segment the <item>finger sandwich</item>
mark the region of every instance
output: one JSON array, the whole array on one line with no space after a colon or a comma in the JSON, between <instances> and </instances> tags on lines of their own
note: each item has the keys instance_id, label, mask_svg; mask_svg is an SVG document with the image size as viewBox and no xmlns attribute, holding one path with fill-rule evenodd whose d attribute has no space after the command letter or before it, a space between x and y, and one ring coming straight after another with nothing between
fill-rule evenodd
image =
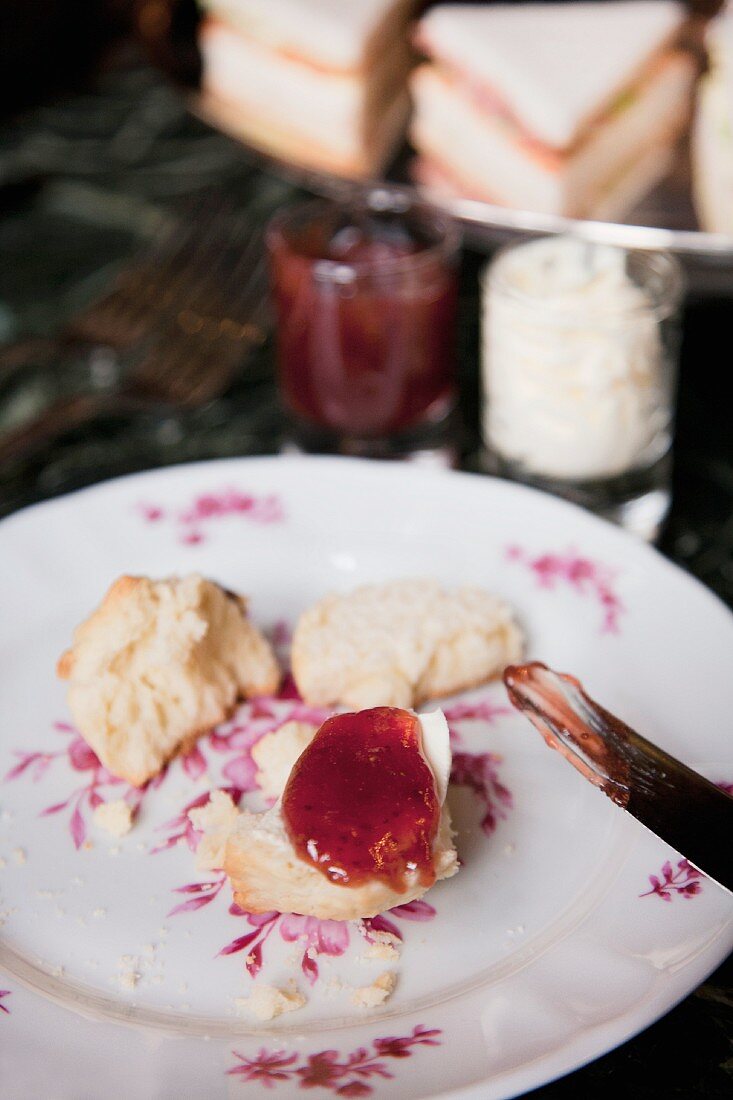
<instances>
[{"instance_id":1,"label":"finger sandwich","mask_svg":"<svg viewBox=\"0 0 733 1100\"><path fill-rule=\"evenodd\" d=\"M415 177L434 191L555 215L611 219L620 218L668 172L677 140L688 122L696 59L679 45L685 19L684 8L672 0L611 0L604 2L562 4L444 4L431 9L418 24L417 42L429 59L414 72L411 80L414 108L411 136L418 153Z\"/></svg>"},{"instance_id":2,"label":"finger sandwich","mask_svg":"<svg viewBox=\"0 0 733 1100\"><path fill-rule=\"evenodd\" d=\"M368 177L381 171L404 132L409 105L406 81L414 57L406 27L416 5L415 0L202 0L205 16L198 35L203 65L202 87L205 109L219 126L269 154L302 166L353 178Z\"/></svg>"}]
</instances>

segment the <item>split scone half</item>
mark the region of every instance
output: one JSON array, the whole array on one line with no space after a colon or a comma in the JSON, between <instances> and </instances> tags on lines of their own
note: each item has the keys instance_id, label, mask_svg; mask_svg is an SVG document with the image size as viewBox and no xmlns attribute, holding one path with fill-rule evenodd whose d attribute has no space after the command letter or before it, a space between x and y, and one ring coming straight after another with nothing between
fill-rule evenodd
<instances>
[{"instance_id":1,"label":"split scone half","mask_svg":"<svg viewBox=\"0 0 733 1100\"><path fill-rule=\"evenodd\" d=\"M338 705L359 708L381 705L412 708L423 702L480 685L501 674L505 666L520 660L524 641L508 604L482 589L468 585L448 592L433 579L412 579L360 587L347 595L329 595L302 614L295 628L292 649L292 670L299 692L310 705Z\"/></svg>"},{"instance_id":2,"label":"split scone half","mask_svg":"<svg viewBox=\"0 0 733 1100\"><path fill-rule=\"evenodd\" d=\"M333 718L312 734L314 739L294 764L284 792L285 814L282 795L271 809L261 814L244 812L235 818L215 806L213 796L210 813L198 811L197 826L211 829L211 837L205 833L200 850L213 855L229 876L237 905L251 913L276 911L336 920L364 919L423 896L433 883L454 875L459 868L446 798L451 762L448 725L440 710L418 717L421 762L427 766L433 787L437 815L430 843L430 874L426 880L419 867L406 861L404 874L398 883L379 873L344 883L324 868L329 859L322 841L311 839L306 844L312 859L297 850L287 819L289 791L306 757ZM358 830L359 797L351 798L353 787L345 789L342 802L351 808L351 815L331 823L334 827L333 835L352 836ZM316 809L325 821L333 814L331 793L340 776L326 769L322 775L321 798ZM388 826L369 854L392 847L392 855L400 856ZM377 761L371 782L379 786L381 764ZM354 774L348 782L359 784L362 780ZM362 715L345 715L338 718L358 718ZM393 806L396 818L402 806ZM314 847L320 847L320 862L316 855ZM382 774L385 785L389 786L389 777ZM393 708L377 708L382 712Z\"/></svg>"},{"instance_id":3,"label":"split scone half","mask_svg":"<svg viewBox=\"0 0 733 1100\"><path fill-rule=\"evenodd\" d=\"M122 576L111 586L98 609L75 630L72 647L63 654L57 665L58 675L69 682L68 703L77 728L109 772L138 787L157 774L168 760L227 717L239 698L276 692L280 682L280 669L270 644L248 619L246 599L228 592L215 583L195 574L158 581L136 576Z\"/></svg>"}]
</instances>

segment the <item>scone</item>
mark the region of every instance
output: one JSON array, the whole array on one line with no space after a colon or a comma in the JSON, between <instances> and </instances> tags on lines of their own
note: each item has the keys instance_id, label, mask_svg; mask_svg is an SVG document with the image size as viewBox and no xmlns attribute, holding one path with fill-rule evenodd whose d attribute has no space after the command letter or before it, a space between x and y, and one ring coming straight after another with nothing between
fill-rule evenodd
<instances>
[{"instance_id":1,"label":"scone","mask_svg":"<svg viewBox=\"0 0 733 1100\"><path fill-rule=\"evenodd\" d=\"M422 781L427 775L433 799L434 828L429 836L428 865L421 863L399 829L405 818L408 797L391 798L394 773L383 745L372 735L363 744L373 767L365 767L365 756L354 756L354 770L339 773L327 768L317 773L314 802L297 785L305 770L319 763L309 758L331 724L344 721L396 712L391 708L379 708L356 715L340 715L325 722L307 749L299 756L281 799L265 814L242 813L227 836L223 866L231 881L235 902L247 912L291 912L323 919L348 920L373 916L392 907L420 898L434 882L452 876L459 868L453 843L450 816L445 800L451 762L448 726L441 711L418 717L407 715L420 730L417 767L423 766ZM364 807L379 804L384 811L384 820L377 814L379 834L353 856L353 838L362 837ZM293 798L313 811L316 833L293 831ZM428 799L415 788L416 821L424 823L429 815ZM343 841L352 861L343 859L344 852L328 845L328 829L331 842ZM409 786L410 760L396 781ZM343 743L352 747L358 742L348 730ZM338 799L333 796L343 783Z\"/></svg>"},{"instance_id":2,"label":"scone","mask_svg":"<svg viewBox=\"0 0 733 1100\"><path fill-rule=\"evenodd\" d=\"M255 780L264 796L274 802L281 796L295 762L316 734L318 727L310 723L291 720L260 738L252 748L251 755L257 767ZM199 870L220 870L223 866L227 839L240 818L240 812L230 795L222 790L213 790L207 803L189 811L188 816L195 829L203 834L196 849L196 865Z\"/></svg>"},{"instance_id":3,"label":"scone","mask_svg":"<svg viewBox=\"0 0 733 1100\"><path fill-rule=\"evenodd\" d=\"M247 601L196 574L185 577L157 581L144 577L122 576L112 585L98 609L76 629L72 647L63 654L57 665L58 676L69 681L68 703L78 730L112 774L138 787L157 774L174 754L189 747L197 737L226 718L239 698L272 693L279 687L280 671L270 644L247 618Z\"/></svg>"},{"instance_id":4,"label":"scone","mask_svg":"<svg viewBox=\"0 0 733 1100\"><path fill-rule=\"evenodd\" d=\"M210 792L209 800L204 805L192 808L188 813L188 818L195 829L202 834L196 849L196 867L200 870L222 870L227 840L230 833L240 817L240 811L229 793L224 790L218 789Z\"/></svg>"},{"instance_id":5,"label":"scone","mask_svg":"<svg viewBox=\"0 0 733 1100\"><path fill-rule=\"evenodd\" d=\"M291 720L260 738L252 748L251 755L257 769L255 780L265 798L275 800L282 794L291 770L299 756L311 741L318 727L308 722Z\"/></svg>"},{"instance_id":6,"label":"scone","mask_svg":"<svg viewBox=\"0 0 733 1100\"><path fill-rule=\"evenodd\" d=\"M236 904L246 912L257 913L275 911L335 920L352 920L371 917L419 898L426 894L426 888L414 880L403 893L396 891L383 881L375 880L350 889L327 881L317 870L300 860L293 850L283 823L279 805L263 814L242 813L228 839L225 852L224 868L230 879ZM444 805L436 847L436 881L451 877L458 871L458 859L453 843L449 809Z\"/></svg>"},{"instance_id":7,"label":"scone","mask_svg":"<svg viewBox=\"0 0 733 1100\"><path fill-rule=\"evenodd\" d=\"M500 674L505 666L518 660L522 650L522 635L507 604L480 588L467 586L448 592L432 579L414 579L361 587L346 595L329 595L300 616L293 636L292 670L300 694L311 705L340 705L356 708L384 705L411 707L425 701L479 685Z\"/></svg>"}]
</instances>

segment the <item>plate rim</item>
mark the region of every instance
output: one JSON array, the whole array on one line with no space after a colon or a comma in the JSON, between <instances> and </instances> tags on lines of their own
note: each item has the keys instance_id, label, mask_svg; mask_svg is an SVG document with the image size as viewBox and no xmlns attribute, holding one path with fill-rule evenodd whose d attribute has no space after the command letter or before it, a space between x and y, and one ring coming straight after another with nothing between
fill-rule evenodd
<instances>
[{"instance_id":1,"label":"plate rim","mask_svg":"<svg viewBox=\"0 0 733 1100\"><path fill-rule=\"evenodd\" d=\"M712 612L714 607L726 629L733 629L733 612L717 594L689 572L637 537L567 501L555 497L533 487L474 472L428 468L414 465L324 455L257 455L208 459L133 472L103 480L20 508L0 520L0 544L4 532L43 510L62 509L81 497L88 498L103 494L114 487L171 477L184 482L190 473L213 470L253 469L257 467L298 468L331 467L347 474L355 469L373 478L385 476L387 470L398 470L403 480L427 483L458 478L466 484L485 485L492 491L537 502L574 518L620 547L628 547L633 557L641 551L641 559L665 568L669 576L691 584ZM482 1097L488 1100L505 1100L564 1076L605 1055L646 1029L686 998L723 961L730 951L732 914L693 959L683 964L665 985L609 1021L590 1026L564 1040L556 1048L517 1067L473 1083L433 1094L461 1100ZM147 1031L144 1024L129 1023ZM35 996L44 994L28 989ZM48 998L60 1008L58 1000Z\"/></svg>"},{"instance_id":2,"label":"plate rim","mask_svg":"<svg viewBox=\"0 0 733 1100\"><path fill-rule=\"evenodd\" d=\"M486 484L494 491L541 501L548 506L565 512L622 545L630 546L660 566L688 582L721 611L727 613L733 627L733 611L720 596L698 578L662 553L658 548L610 521L591 512L576 504L534 486L489 474L467 470L429 467L416 462L401 462L345 456L314 454L271 454L216 457L149 468L117 475L24 505L0 518L0 537L7 528L40 510L60 507L75 499L94 495L116 486L168 476L183 477L189 472L217 467L222 468L246 465L319 466L368 471L397 471L399 475L425 480L440 479L458 479L475 485Z\"/></svg>"}]
</instances>

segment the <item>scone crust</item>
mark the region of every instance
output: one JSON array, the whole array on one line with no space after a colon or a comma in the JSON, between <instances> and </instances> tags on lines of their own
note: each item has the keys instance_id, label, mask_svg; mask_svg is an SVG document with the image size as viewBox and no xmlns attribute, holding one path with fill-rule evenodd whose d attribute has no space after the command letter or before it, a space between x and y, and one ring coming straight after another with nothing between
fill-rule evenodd
<instances>
[{"instance_id":1,"label":"scone crust","mask_svg":"<svg viewBox=\"0 0 733 1100\"><path fill-rule=\"evenodd\" d=\"M245 911L253 913L276 911L335 920L352 920L371 917L400 904L406 904L423 896L427 889L415 879L405 892L398 893L381 880L373 880L356 887L345 887L332 882L313 866L299 858L291 846L277 808L263 816L244 813L228 838L225 851L224 869L230 878L236 904ZM453 845L449 810L444 804L435 850L436 881L450 877L458 871L457 854Z\"/></svg>"},{"instance_id":2,"label":"scone crust","mask_svg":"<svg viewBox=\"0 0 733 1100\"><path fill-rule=\"evenodd\" d=\"M69 682L68 701L77 728L112 774L138 787L158 773L173 756L192 747L197 738L228 717L239 698L276 692L281 674L270 644L246 617L246 600L195 574L188 577L157 581L144 577L122 576L112 585L98 609L76 629L72 647L63 654L57 663L57 674Z\"/></svg>"},{"instance_id":3,"label":"scone crust","mask_svg":"<svg viewBox=\"0 0 733 1100\"><path fill-rule=\"evenodd\" d=\"M347 595L330 595L302 614L293 633L292 672L301 695L310 705L342 705L356 710L380 705L408 708L436 698L476 687L499 675L505 666L520 659L523 646L522 634L507 604L482 589L468 585L448 592L431 579L416 579L362 587Z\"/></svg>"}]
</instances>

